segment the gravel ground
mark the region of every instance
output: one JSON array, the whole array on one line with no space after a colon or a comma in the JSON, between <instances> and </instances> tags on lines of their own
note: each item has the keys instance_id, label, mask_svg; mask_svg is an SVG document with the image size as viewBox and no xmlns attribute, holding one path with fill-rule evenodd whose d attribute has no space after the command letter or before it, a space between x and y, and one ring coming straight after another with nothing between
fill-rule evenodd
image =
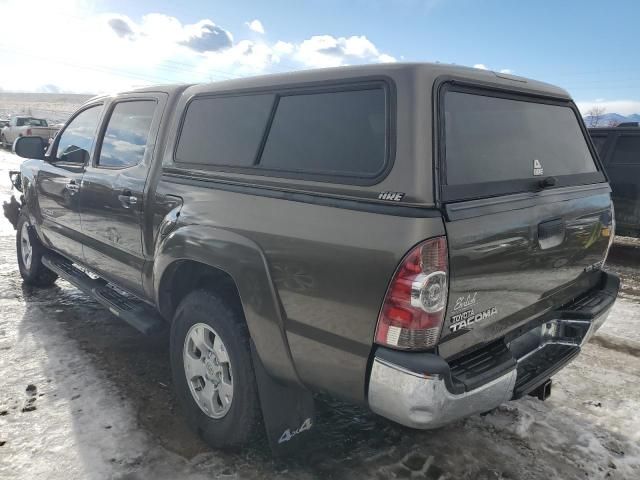
<instances>
[{"instance_id":1,"label":"gravel ground","mask_svg":"<svg viewBox=\"0 0 640 480\"><path fill-rule=\"evenodd\" d=\"M281 478L288 479L329 478L531 479L640 478L640 335L636 326L640 318L640 242L623 239L612 250L607 267L623 275L623 289L608 322L574 362L554 377L554 392L546 403L530 398L507 403L485 416L475 416L435 431L421 432L402 428L366 411L325 398L318 399L319 416L314 441L303 457L273 461L262 443L239 452L211 451L184 426L171 390L166 336L143 337L62 280L50 289L34 290L22 286L15 259L15 232L5 219L0 225L0 479L120 479ZM9 197L8 169L16 169L20 161L8 152L0 151L0 198Z\"/></svg>"}]
</instances>

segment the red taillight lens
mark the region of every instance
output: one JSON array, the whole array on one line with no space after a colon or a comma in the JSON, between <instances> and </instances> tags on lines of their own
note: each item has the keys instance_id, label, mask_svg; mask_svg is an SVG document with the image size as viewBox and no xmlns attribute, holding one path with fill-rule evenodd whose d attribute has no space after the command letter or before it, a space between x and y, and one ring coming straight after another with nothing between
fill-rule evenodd
<instances>
[{"instance_id":1,"label":"red taillight lens","mask_svg":"<svg viewBox=\"0 0 640 480\"><path fill-rule=\"evenodd\" d=\"M26 131L26 135L29 136L33 135L32 134L32 130L31 129L27 129Z\"/></svg>"},{"instance_id":2,"label":"red taillight lens","mask_svg":"<svg viewBox=\"0 0 640 480\"><path fill-rule=\"evenodd\" d=\"M423 242L408 253L399 266L388 288L378 320L375 339L378 344L401 349L423 349L435 346L439 338L445 314L448 292L448 257L445 237L436 237Z\"/></svg>"}]
</instances>

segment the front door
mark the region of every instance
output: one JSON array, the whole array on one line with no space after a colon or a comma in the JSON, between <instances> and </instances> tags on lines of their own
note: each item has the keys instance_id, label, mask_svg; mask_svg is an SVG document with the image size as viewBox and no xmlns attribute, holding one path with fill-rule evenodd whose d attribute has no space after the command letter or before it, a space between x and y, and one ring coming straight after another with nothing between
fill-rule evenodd
<instances>
[{"instance_id":1,"label":"front door","mask_svg":"<svg viewBox=\"0 0 640 480\"><path fill-rule=\"evenodd\" d=\"M67 125L59 136L50 155L39 170L36 182L38 193L39 209L41 213L40 226L46 241L58 251L74 260L83 261L83 253L81 227L79 211L79 192L84 172L94 146L102 105L93 105L79 112Z\"/></svg>"},{"instance_id":2,"label":"front door","mask_svg":"<svg viewBox=\"0 0 640 480\"><path fill-rule=\"evenodd\" d=\"M111 280L135 294L142 294L142 269L145 261L142 244L143 208L146 182L152 158L161 109L159 105L162 98L153 94L120 98L109 106L106 124L102 129L92 164L86 168L80 192L81 215L85 244L84 253L87 266L105 278Z\"/></svg>"}]
</instances>

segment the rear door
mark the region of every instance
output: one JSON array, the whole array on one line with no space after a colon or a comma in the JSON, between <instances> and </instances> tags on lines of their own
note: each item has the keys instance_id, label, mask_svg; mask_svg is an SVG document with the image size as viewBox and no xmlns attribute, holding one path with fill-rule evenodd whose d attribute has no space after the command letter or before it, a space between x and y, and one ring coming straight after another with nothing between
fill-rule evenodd
<instances>
[{"instance_id":1,"label":"rear door","mask_svg":"<svg viewBox=\"0 0 640 480\"><path fill-rule=\"evenodd\" d=\"M441 352L447 357L500 337L544 312L562 305L591 287L596 281L595 271L605 256L611 233L610 189L595 159L576 108L572 103L477 88L447 85L440 91L439 110L440 198L445 207L450 259L450 287L448 308L442 336Z\"/></svg>"},{"instance_id":2,"label":"rear door","mask_svg":"<svg viewBox=\"0 0 640 480\"><path fill-rule=\"evenodd\" d=\"M67 124L55 143L47 161L42 162L36 181L42 232L55 249L74 260L83 261L83 251L78 196L83 175L93 150L98 126L103 107L102 103L86 107L77 113Z\"/></svg>"},{"instance_id":3,"label":"rear door","mask_svg":"<svg viewBox=\"0 0 640 480\"><path fill-rule=\"evenodd\" d=\"M98 144L92 164L87 167L80 192L81 215L83 232L85 236L85 258L88 266L106 278L115 282L134 293L143 294L141 278L143 265L145 261L142 242L142 230L144 215L145 187L152 159L157 133L166 96L162 94L143 94L132 96L122 96L108 106L108 112L98 140Z\"/></svg>"}]
</instances>

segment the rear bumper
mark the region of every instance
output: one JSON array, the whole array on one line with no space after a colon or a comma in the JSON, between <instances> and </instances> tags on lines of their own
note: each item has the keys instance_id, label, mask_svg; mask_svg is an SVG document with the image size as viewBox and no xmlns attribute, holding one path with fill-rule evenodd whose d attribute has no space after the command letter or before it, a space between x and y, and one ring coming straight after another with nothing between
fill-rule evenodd
<instances>
[{"instance_id":1,"label":"rear bumper","mask_svg":"<svg viewBox=\"0 0 640 480\"><path fill-rule=\"evenodd\" d=\"M463 417L489 410L510 399L515 385L517 374L515 369L471 391L460 394L452 394L441 376L414 372L376 357L373 363L369 388L369 404L372 411L403 425L414 428L423 429L436 428Z\"/></svg>"},{"instance_id":2,"label":"rear bumper","mask_svg":"<svg viewBox=\"0 0 640 480\"><path fill-rule=\"evenodd\" d=\"M570 362L606 319L618 292L619 280L616 276L604 272L600 286L584 297L548 315L534 328L508 343L494 344L483 354L474 354L484 366L475 370L473 354L454 365L431 353L400 352L380 347L376 352L369 379L368 402L372 411L408 427L423 429L437 428L460 418L490 410L511 399L520 397L533 390Z\"/></svg>"}]
</instances>

